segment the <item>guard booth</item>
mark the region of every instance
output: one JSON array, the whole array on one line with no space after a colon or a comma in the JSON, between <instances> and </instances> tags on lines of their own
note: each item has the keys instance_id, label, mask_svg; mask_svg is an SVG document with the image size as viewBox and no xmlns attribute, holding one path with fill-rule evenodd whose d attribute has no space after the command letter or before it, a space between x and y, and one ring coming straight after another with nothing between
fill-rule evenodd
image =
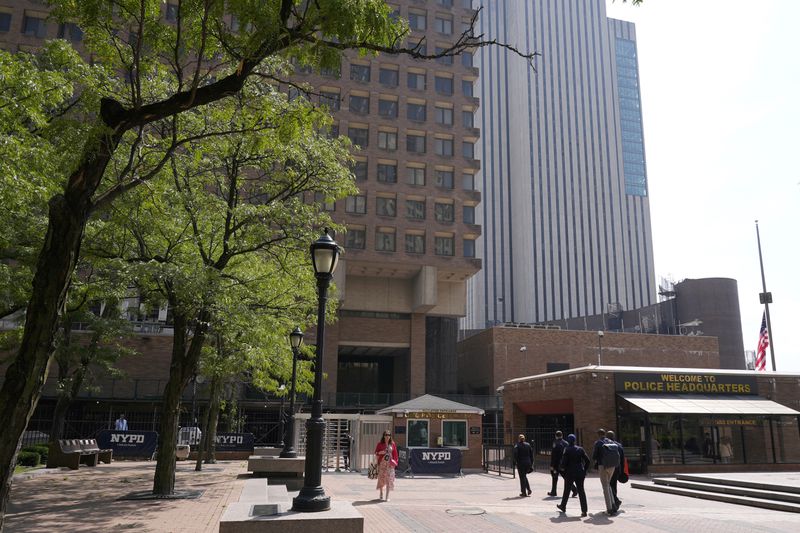
<instances>
[{"instance_id":1,"label":"guard booth","mask_svg":"<svg viewBox=\"0 0 800 533\"><path fill-rule=\"evenodd\" d=\"M323 437L323 467L326 471L331 470L338 471L348 469L352 471L365 471L374 457L374 450L384 431L391 428L392 418L389 416L335 413L324 413L323 417L325 424L325 431ZM295 426L294 431L295 441L294 446L297 451L298 455L305 455L306 445L306 422L310 417L310 413L297 413L294 419Z\"/></svg>"},{"instance_id":2,"label":"guard booth","mask_svg":"<svg viewBox=\"0 0 800 533\"><path fill-rule=\"evenodd\" d=\"M378 415L391 415L391 423L393 438L398 445L409 449L409 461L411 472L417 474L423 473L460 474L462 470L482 470L482 430L484 410L482 409L431 395L424 395L415 399L379 410Z\"/></svg>"}]
</instances>

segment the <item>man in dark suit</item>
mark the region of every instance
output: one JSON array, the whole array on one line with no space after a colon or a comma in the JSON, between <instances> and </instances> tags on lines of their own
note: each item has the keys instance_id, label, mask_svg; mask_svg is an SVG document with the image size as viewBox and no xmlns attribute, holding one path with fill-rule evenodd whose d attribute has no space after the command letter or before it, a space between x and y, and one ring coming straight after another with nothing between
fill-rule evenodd
<instances>
[{"instance_id":1,"label":"man in dark suit","mask_svg":"<svg viewBox=\"0 0 800 533\"><path fill-rule=\"evenodd\" d=\"M552 480L552 486L551 491L547 493L550 496L557 496L557 482L560 474L563 478L564 476L563 472L560 473L559 470L564 449L569 445L563 438L563 434L559 429L555 434L555 438L551 452L551 463L550 467ZM578 495L574 487L572 487L572 496L574 497Z\"/></svg>"},{"instance_id":2,"label":"man in dark suit","mask_svg":"<svg viewBox=\"0 0 800 533\"><path fill-rule=\"evenodd\" d=\"M534 454L531 445L525 441L525 436L521 433L518 437L518 441L514 448L513 457L519 475L520 487L520 497L527 497L532 493L529 482L526 475L532 471L534 459Z\"/></svg>"}]
</instances>

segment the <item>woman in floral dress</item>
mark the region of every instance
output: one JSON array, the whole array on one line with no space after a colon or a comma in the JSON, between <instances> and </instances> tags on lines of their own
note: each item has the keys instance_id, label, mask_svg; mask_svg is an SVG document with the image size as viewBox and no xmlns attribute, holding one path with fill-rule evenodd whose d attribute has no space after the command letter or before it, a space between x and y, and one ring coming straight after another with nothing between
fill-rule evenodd
<instances>
[{"instance_id":1,"label":"woman in floral dress","mask_svg":"<svg viewBox=\"0 0 800 533\"><path fill-rule=\"evenodd\" d=\"M382 440L376 445L375 454L377 459L378 469L377 488L380 492L379 498L384 499L383 490L385 486L386 492L385 501L389 501L389 492L394 489L395 471L399 460L397 447L392 438L390 432L385 431Z\"/></svg>"}]
</instances>

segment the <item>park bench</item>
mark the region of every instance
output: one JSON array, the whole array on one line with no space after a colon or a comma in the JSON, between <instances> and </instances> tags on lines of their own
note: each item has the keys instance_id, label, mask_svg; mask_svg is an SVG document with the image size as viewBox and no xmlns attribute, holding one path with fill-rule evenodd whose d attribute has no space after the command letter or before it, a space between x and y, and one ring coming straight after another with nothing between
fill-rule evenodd
<instances>
[{"instance_id":1,"label":"park bench","mask_svg":"<svg viewBox=\"0 0 800 533\"><path fill-rule=\"evenodd\" d=\"M79 439L68 439L64 440L60 440L50 443L46 468L53 468L62 466L66 466L73 470L78 469L80 464L91 466L97 466L99 451L85 451L83 450Z\"/></svg>"},{"instance_id":2,"label":"park bench","mask_svg":"<svg viewBox=\"0 0 800 533\"><path fill-rule=\"evenodd\" d=\"M112 460L113 450L111 449L100 449L96 439L80 439L81 450L84 452L97 453L98 461L106 464L110 464Z\"/></svg>"}]
</instances>

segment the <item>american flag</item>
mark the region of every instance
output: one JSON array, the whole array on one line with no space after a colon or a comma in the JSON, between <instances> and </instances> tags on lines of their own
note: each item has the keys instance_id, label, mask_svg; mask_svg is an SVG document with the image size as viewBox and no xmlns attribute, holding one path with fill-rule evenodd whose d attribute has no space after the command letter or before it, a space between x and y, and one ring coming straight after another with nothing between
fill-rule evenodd
<instances>
[{"instance_id":1,"label":"american flag","mask_svg":"<svg viewBox=\"0 0 800 533\"><path fill-rule=\"evenodd\" d=\"M766 351L769 346L769 338L766 320L766 312L764 312L762 319L755 363L755 369L761 371L766 371Z\"/></svg>"}]
</instances>

